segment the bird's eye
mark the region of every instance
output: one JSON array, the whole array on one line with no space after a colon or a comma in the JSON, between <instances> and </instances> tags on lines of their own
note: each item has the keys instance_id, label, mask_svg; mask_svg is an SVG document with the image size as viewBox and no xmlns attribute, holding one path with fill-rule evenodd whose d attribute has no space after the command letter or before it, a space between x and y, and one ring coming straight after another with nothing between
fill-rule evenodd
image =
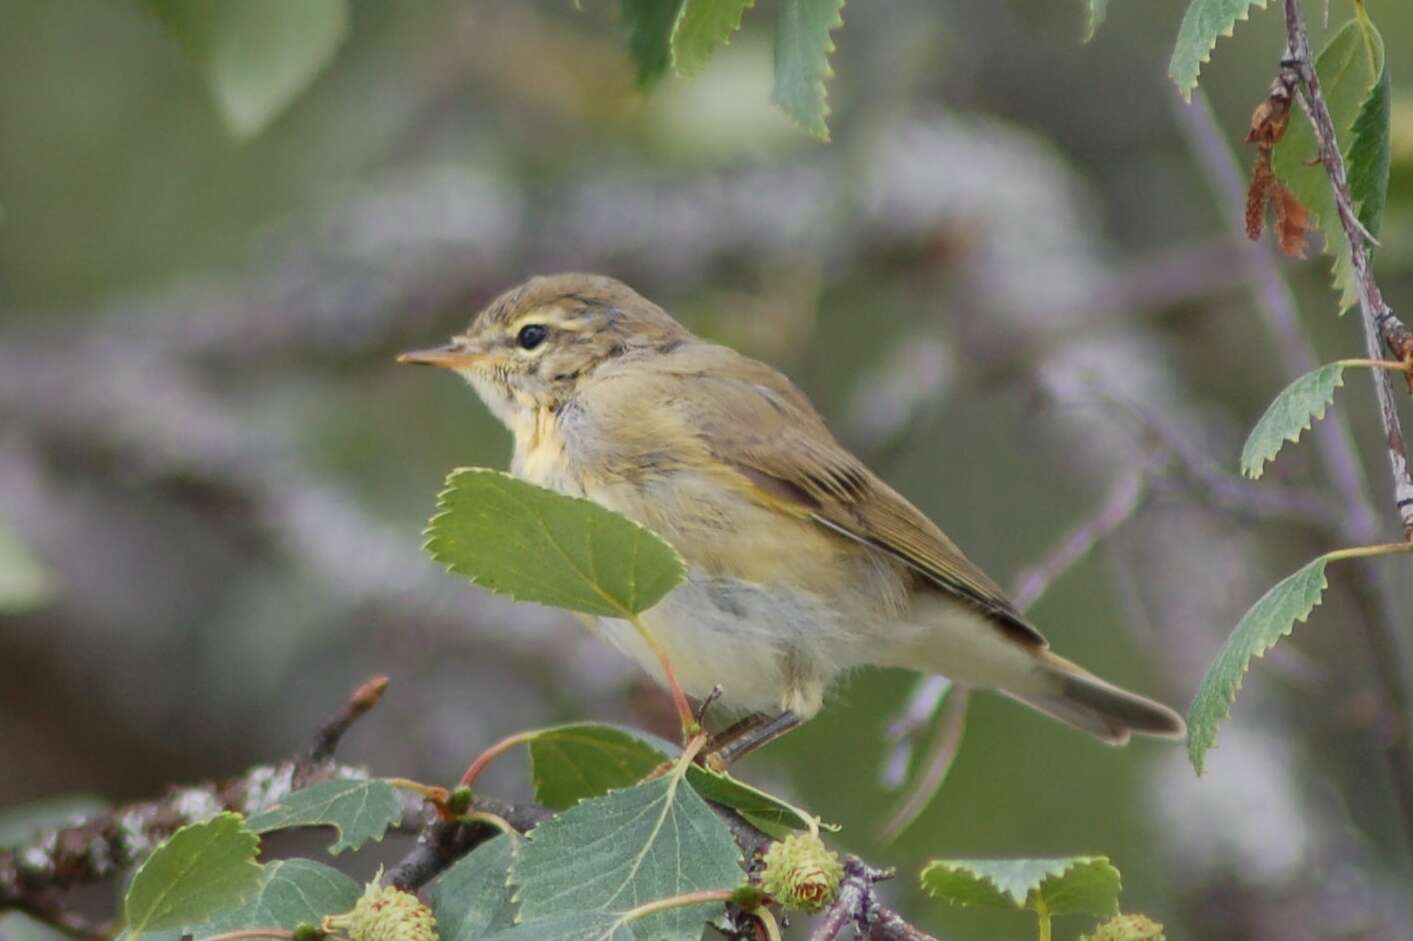
<instances>
[{"instance_id":1,"label":"bird's eye","mask_svg":"<svg viewBox=\"0 0 1413 941\"><path fill-rule=\"evenodd\" d=\"M547 336L547 328L539 324L528 324L521 328L517 335L517 343L522 349L532 350L539 346Z\"/></svg>"}]
</instances>

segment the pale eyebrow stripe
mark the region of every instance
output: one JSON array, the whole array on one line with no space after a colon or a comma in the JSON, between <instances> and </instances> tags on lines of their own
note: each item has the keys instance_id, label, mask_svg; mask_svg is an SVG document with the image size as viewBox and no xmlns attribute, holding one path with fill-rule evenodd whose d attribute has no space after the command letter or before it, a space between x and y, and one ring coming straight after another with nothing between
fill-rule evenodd
<instances>
[{"instance_id":1,"label":"pale eyebrow stripe","mask_svg":"<svg viewBox=\"0 0 1413 941\"><path fill-rule=\"evenodd\" d=\"M545 306L533 310L521 315L509 323L508 328L510 333L515 333L523 326L529 323L543 323L566 331L577 332L587 328L587 318L574 318L561 307L557 306Z\"/></svg>"}]
</instances>

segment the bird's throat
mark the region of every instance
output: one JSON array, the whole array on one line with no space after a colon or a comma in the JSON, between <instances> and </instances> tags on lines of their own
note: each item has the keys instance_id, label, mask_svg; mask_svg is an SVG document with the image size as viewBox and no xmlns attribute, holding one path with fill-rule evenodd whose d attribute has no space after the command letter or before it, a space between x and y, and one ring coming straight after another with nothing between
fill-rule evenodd
<instances>
[{"instance_id":1,"label":"bird's throat","mask_svg":"<svg viewBox=\"0 0 1413 941\"><path fill-rule=\"evenodd\" d=\"M511 427L515 442L512 471L517 477L560 492L581 495L582 489L573 478L565 454L565 443L554 409L547 407L522 410L517 416Z\"/></svg>"}]
</instances>

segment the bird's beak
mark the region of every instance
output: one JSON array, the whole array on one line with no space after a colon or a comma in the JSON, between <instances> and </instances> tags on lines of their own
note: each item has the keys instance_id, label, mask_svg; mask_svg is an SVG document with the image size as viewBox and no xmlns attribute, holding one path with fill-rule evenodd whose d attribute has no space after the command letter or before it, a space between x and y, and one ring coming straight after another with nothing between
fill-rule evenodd
<instances>
[{"instance_id":1,"label":"bird's beak","mask_svg":"<svg viewBox=\"0 0 1413 941\"><path fill-rule=\"evenodd\" d=\"M424 365L455 369L472 366L486 358L486 354L458 343L451 343L442 346L406 352L399 355L396 361L400 364Z\"/></svg>"}]
</instances>

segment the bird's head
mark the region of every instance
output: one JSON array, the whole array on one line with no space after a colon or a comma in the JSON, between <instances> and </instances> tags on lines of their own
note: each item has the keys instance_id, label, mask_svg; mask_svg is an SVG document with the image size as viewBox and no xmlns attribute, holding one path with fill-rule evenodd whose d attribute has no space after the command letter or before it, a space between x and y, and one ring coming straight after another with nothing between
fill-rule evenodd
<instances>
[{"instance_id":1,"label":"bird's head","mask_svg":"<svg viewBox=\"0 0 1413 941\"><path fill-rule=\"evenodd\" d=\"M535 277L495 299L475 316L466 330L441 347L403 353L398 362L451 368L467 380L498 419L513 428L517 418L544 408L556 408L572 397L580 384L602 365L625 356L650 355L671 350L691 335L664 311L624 284L605 275L563 274Z\"/></svg>"}]
</instances>

